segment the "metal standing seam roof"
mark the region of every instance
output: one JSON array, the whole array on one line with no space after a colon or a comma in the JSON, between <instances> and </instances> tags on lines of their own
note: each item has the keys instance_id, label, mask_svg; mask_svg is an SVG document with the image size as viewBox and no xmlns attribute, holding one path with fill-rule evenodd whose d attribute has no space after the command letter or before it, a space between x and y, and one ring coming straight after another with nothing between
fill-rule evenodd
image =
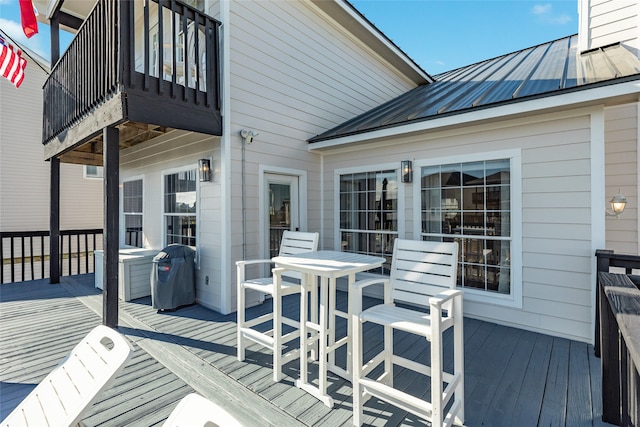
<instances>
[{"instance_id":1,"label":"metal standing seam roof","mask_svg":"<svg viewBox=\"0 0 640 427\"><path fill-rule=\"evenodd\" d=\"M640 77L640 60L619 43L578 53L578 35L574 35L457 69L434 76L436 82L422 85L309 140L312 143L404 124L416 121L426 120L486 107L521 101L537 97L551 96L600 84L610 84L620 80Z\"/></svg>"}]
</instances>

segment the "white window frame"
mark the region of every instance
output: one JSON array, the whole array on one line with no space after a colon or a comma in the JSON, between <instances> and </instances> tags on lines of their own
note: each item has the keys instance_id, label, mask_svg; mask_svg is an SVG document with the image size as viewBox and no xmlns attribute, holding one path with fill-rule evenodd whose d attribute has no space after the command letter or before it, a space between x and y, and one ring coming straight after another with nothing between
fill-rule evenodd
<instances>
[{"instance_id":1,"label":"white window frame","mask_svg":"<svg viewBox=\"0 0 640 427\"><path fill-rule=\"evenodd\" d=\"M166 210L165 201L165 176L175 174L182 172L195 171L196 191L196 211L195 215L196 221L196 247L191 246L196 252L197 255L199 252L201 228L200 215L200 183L198 177L198 164L193 164L165 170L161 172L161 208L160 215L161 233L163 248L168 245L166 237L166 225L165 221L166 217L165 208Z\"/></svg>"},{"instance_id":2,"label":"white window frame","mask_svg":"<svg viewBox=\"0 0 640 427\"><path fill-rule=\"evenodd\" d=\"M103 179L104 175L104 171L103 166L95 166L96 168L96 172L95 174L91 173L88 172L88 166L93 166L91 165L84 165L83 168L83 178L88 179Z\"/></svg>"},{"instance_id":3,"label":"white window frame","mask_svg":"<svg viewBox=\"0 0 640 427\"><path fill-rule=\"evenodd\" d=\"M520 148L511 150L505 150L417 160L414 163L413 205L414 225L413 234L415 239L421 239L422 232L421 225L421 187L420 180L422 167L434 166L461 163L471 163L481 161L487 161L509 159L510 163L511 243L511 294L501 294L468 288L464 288L464 296L465 300L517 308L522 308L523 304L522 263L522 161Z\"/></svg>"},{"instance_id":4,"label":"white window frame","mask_svg":"<svg viewBox=\"0 0 640 427\"><path fill-rule=\"evenodd\" d=\"M122 189L120 192L120 216L121 220L120 235L120 247L129 247L133 248L133 246L127 245L125 244L126 238L126 226L125 215L141 215L142 219L142 230L143 244L142 248L146 247L144 244L145 222L145 206L146 202L145 193L145 180L143 174L138 176L134 176L123 179L122 183ZM132 213L124 212L124 185L126 182L137 181L142 180L142 212L138 214L139 213Z\"/></svg>"},{"instance_id":5,"label":"white window frame","mask_svg":"<svg viewBox=\"0 0 640 427\"><path fill-rule=\"evenodd\" d=\"M407 184L401 182L400 161L391 163L374 164L365 166L336 169L334 171L334 193L335 197L334 208L334 249L338 251L342 251L341 244L340 211L340 176L347 174L362 173L379 171L392 170L396 170L396 179L398 184L397 215L397 237L402 239L405 235L405 217L406 205L405 188Z\"/></svg>"}]
</instances>

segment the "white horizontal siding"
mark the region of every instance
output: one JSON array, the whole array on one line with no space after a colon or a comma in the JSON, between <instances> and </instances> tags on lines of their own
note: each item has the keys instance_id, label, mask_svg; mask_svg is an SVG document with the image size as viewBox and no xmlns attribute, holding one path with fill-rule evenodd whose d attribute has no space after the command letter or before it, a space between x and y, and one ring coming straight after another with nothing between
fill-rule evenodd
<instances>
[{"instance_id":1,"label":"white horizontal siding","mask_svg":"<svg viewBox=\"0 0 640 427\"><path fill-rule=\"evenodd\" d=\"M198 183L198 192L197 257L199 267L196 273L196 293L199 303L220 312L221 290L221 209L222 205L221 192L220 147L219 138L192 132L174 130L166 134L121 152L120 171L120 180L126 180L131 177L142 177L144 182L143 227L145 248L160 249L164 246L163 203L163 173L185 167L197 168L197 161L201 158L212 158L213 177L211 182ZM205 284L207 275L210 283Z\"/></svg>"},{"instance_id":2,"label":"white horizontal siding","mask_svg":"<svg viewBox=\"0 0 640 427\"><path fill-rule=\"evenodd\" d=\"M338 150L325 156L324 188L327 195L333 191L333 171L337 169L394 163L399 169L401 159L432 160L441 158L447 161L453 157L481 153L517 149L521 150L522 172L522 309L468 300L465 304L465 311L467 315L513 326L586 341L591 340L591 266L594 258L591 252L590 117L585 115L560 119L550 116L501 123L501 127L492 129L487 126L471 127L463 130L419 135L362 146L358 149ZM419 185L420 168L414 168L414 184L405 184L405 198L399 201L405 212L405 217L417 220L419 214L414 212L410 196L412 185ZM333 212L336 195L331 196L324 207L325 227L333 231L337 225ZM411 232L407 227L407 238L417 238Z\"/></svg>"},{"instance_id":3,"label":"white horizontal siding","mask_svg":"<svg viewBox=\"0 0 640 427\"><path fill-rule=\"evenodd\" d=\"M32 231L49 229L50 205L49 200L50 184L50 163L43 160L44 154L42 142L42 87L46 78L46 74L35 61L25 53L28 65L25 71L25 79L18 90L5 78L0 79L0 168L0 231ZM61 164L60 173L60 229L102 228L103 224L102 180L83 179L83 166L68 164Z\"/></svg>"},{"instance_id":4,"label":"white horizontal siding","mask_svg":"<svg viewBox=\"0 0 640 427\"><path fill-rule=\"evenodd\" d=\"M579 17L582 20L586 20L584 24L581 28L588 27L588 49L591 49L608 45L613 43L620 42L629 47L637 54L639 34L640 30L639 25L639 13L640 3L636 0L612 0L604 1L590 0L587 9L588 15Z\"/></svg>"},{"instance_id":5,"label":"white horizontal siding","mask_svg":"<svg viewBox=\"0 0 640 427\"><path fill-rule=\"evenodd\" d=\"M638 203L639 181L638 165L639 153L639 123L638 104L630 104L621 106L606 108L605 113L605 166L606 184L605 189L606 199L603 204L609 208L608 201L619 191L627 197L627 204L625 210L619 219L608 217L606 223L606 243L608 248L620 253L640 254L639 233Z\"/></svg>"},{"instance_id":6,"label":"white horizontal siding","mask_svg":"<svg viewBox=\"0 0 640 427\"><path fill-rule=\"evenodd\" d=\"M261 258L265 231L260 229L259 183L261 170L305 171L307 187L299 189L306 202L306 224L301 224L302 229L321 232L323 195L321 191L320 170L321 156L308 150L308 139L409 90L415 85L310 2L304 1L287 2L228 2L230 22L224 23L223 30L229 38L228 68L229 72L230 125L226 130L230 139L230 198L231 204L229 250L231 254L230 306L235 307L235 261L242 258ZM246 184L246 222L243 224L242 201L242 141L238 132L244 128L260 132L251 145L246 146L245 180ZM246 238L246 254L243 254L243 228Z\"/></svg>"}]
</instances>

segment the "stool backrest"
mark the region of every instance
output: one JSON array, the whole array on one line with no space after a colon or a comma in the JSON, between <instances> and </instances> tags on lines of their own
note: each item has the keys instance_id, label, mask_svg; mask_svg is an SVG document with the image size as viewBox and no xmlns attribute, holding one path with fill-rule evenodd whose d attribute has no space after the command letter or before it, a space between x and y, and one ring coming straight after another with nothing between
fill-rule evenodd
<instances>
[{"instance_id":1,"label":"stool backrest","mask_svg":"<svg viewBox=\"0 0 640 427\"><path fill-rule=\"evenodd\" d=\"M390 277L391 291L393 300L428 306L429 297L448 289L455 289L457 278L458 256L458 242L437 242L395 239Z\"/></svg>"},{"instance_id":2,"label":"stool backrest","mask_svg":"<svg viewBox=\"0 0 640 427\"><path fill-rule=\"evenodd\" d=\"M319 237L319 233L315 232L308 232L290 231L286 230L283 235L279 252L279 256L288 255L293 255L306 252L316 251L318 246ZM301 279L301 274L298 272L289 271L282 275L290 278Z\"/></svg>"}]
</instances>

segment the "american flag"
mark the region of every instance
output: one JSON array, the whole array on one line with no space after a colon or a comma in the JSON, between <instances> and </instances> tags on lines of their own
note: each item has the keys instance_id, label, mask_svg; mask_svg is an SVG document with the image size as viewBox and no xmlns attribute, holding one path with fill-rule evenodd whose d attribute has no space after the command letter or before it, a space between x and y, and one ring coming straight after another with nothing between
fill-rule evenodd
<instances>
[{"instance_id":1,"label":"american flag","mask_svg":"<svg viewBox=\"0 0 640 427\"><path fill-rule=\"evenodd\" d=\"M22 58L22 52L17 48L6 42L4 38L0 37L0 75L6 78L18 88L24 80L24 71L27 62L26 59Z\"/></svg>"}]
</instances>

